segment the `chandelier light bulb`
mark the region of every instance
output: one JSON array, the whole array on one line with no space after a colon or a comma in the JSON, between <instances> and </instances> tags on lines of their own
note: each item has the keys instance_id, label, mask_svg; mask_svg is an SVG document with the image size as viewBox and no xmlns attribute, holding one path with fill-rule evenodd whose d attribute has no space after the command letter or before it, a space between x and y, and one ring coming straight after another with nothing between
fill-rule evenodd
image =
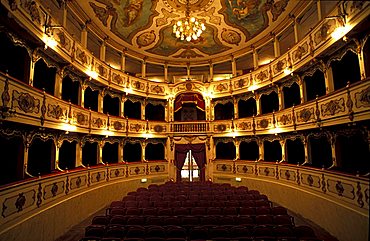
<instances>
[{"instance_id":1,"label":"chandelier light bulb","mask_svg":"<svg viewBox=\"0 0 370 241\"><path fill-rule=\"evenodd\" d=\"M194 41L198 39L206 28L204 23L200 20L195 17L190 17L190 14L189 1L187 1L186 4L185 18L182 19L176 22L173 26L173 32L177 38L181 40L185 40L188 42L194 40Z\"/></svg>"}]
</instances>

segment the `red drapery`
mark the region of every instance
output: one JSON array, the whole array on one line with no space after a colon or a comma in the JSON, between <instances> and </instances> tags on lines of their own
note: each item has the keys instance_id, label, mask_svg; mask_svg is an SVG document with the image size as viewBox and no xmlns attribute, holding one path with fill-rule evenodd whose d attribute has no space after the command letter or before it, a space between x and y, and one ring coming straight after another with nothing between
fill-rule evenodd
<instances>
[{"instance_id":1,"label":"red drapery","mask_svg":"<svg viewBox=\"0 0 370 241\"><path fill-rule=\"evenodd\" d=\"M196 107L203 111L205 111L205 103L203 98L201 94L195 93L185 93L183 94L179 94L181 95L177 96L174 104L174 111L176 112L181 109L183 104L186 103L193 103L197 106Z\"/></svg>"},{"instance_id":2,"label":"red drapery","mask_svg":"<svg viewBox=\"0 0 370 241\"><path fill-rule=\"evenodd\" d=\"M176 179L177 181L181 181L181 171L184 164L185 162L186 154L190 149L192 152L192 154L199 168L200 172L199 177L200 177L200 181L205 181L205 169L206 159L205 148L205 144L176 144L175 147L175 164L177 168L177 172Z\"/></svg>"}]
</instances>

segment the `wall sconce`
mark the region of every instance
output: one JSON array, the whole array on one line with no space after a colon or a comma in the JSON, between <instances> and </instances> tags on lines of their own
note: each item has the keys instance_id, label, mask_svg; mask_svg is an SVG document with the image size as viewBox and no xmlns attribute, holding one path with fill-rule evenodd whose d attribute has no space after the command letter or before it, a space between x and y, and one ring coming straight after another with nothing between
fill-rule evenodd
<instances>
[{"instance_id":1,"label":"wall sconce","mask_svg":"<svg viewBox=\"0 0 370 241\"><path fill-rule=\"evenodd\" d=\"M91 66L89 70L88 68L85 72L89 77L93 79L97 79L98 77L98 73L97 72L92 70L92 68Z\"/></svg>"},{"instance_id":2,"label":"wall sconce","mask_svg":"<svg viewBox=\"0 0 370 241\"><path fill-rule=\"evenodd\" d=\"M48 15L46 15L46 17L44 27L44 34L42 39L45 44L45 49L49 48L47 47L54 48L57 46L58 42L54 39L53 34L53 30L57 28L62 28L62 26L58 25L52 25L51 22L51 17Z\"/></svg>"},{"instance_id":3,"label":"wall sconce","mask_svg":"<svg viewBox=\"0 0 370 241\"><path fill-rule=\"evenodd\" d=\"M292 67L293 66L289 66L284 69L284 74L287 75L292 75L293 74Z\"/></svg>"},{"instance_id":4,"label":"wall sconce","mask_svg":"<svg viewBox=\"0 0 370 241\"><path fill-rule=\"evenodd\" d=\"M237 182L241 182L243 180L239 177L236 177L235 180Z\"/></svg>"},{"instance_id":5,"label":"wall sconce","mask_svg":"<svg viewBox=\"0 0 370 241\"><path fill-rule=\"evenodd\" d=\"M142 178L140 182L143 183L147 183L147 178Z\"/></svg>"},{"instance_id":6,"label":"wall sconce","mask_svg":"<svg viewBox=\"0 0 370 241\"><path fill-rule=\"evenodd\" d=\"M349 30L350 29L348 25L346 25L346 18L347 14L344 11L344 5L342 5L342 8L338 11L340 11L338 15L331 16L327 16L326 19L333 19L337 20L336 23L340 25L336 27L336 28L331 34L331 36L335 41L338 40L344 36Z\"/></svg>"}]
</instances>

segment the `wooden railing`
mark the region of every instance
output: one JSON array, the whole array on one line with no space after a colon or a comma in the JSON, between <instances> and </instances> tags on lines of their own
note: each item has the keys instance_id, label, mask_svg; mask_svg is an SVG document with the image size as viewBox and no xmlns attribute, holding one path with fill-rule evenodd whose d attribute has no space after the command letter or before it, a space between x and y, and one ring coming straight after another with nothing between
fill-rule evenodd
<instances>
[{"instance_id":1,"label":"wooden railing","mask_svg":"<svg viewBox=\"0 0 370 241\"><path fill-rule=\"evenodd\" d=\"M183 123L175 123L171 124L171 132L178 133L205 133L209 131L209 123L204 121L205 122L201 122Z\"/></svg>"}]
</instances>

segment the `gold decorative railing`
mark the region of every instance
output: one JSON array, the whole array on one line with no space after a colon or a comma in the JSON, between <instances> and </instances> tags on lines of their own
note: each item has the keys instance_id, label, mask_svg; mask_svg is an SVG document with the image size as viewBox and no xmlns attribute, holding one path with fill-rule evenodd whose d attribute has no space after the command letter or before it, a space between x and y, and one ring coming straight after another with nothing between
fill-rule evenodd
<instances>
[{"instance_id":1,"label":"gold decorative railing","mask_svg":"<svg viewBox=\"0 0 370 241\"><path fill-rule=\"evenodd\" d=\"M370 78L357 83L312 101L301 104L295 107L289 108L273 113L253 117L230 120L186 122L145 121L107 115L102 113L89 110L72 104L45 93L0 73L0 92L2 97L0 111L3 118L8 121L17 122L66 131L111 136L153 137L164 138L171 134L207 134L215 136L235 136L269 134L274 134L286 132L304 130L318 127L349 123L357 121L368 120L370 115L370 104L369 100L370 86Z\"/></svg>"},{"instance_id":2,"label":"gold decorative railing","mask_svg":"<svg viewBox=\"0 0 370 241\"><path fill-rule=\"evenodd\" d=\"M188 123L184 122L186 123L175 123L171 124L171 128L170 131L174 133L206 133L210 130L208 122L196 122Z\"/></svg>"},{"instance_id":3,"label":"gold decorative railing","mask_svg":"<svg viewBox=\"0 0 370 241\"><path fill-rule=\"evenodd\" d=\"M145 178L150 179L161 178L162 182L168 181L168 162L148 162L146 163L118 164L115 165L99 166L92 168L77 169L73 171L37 178L30 179L17 184L0 187L0 201L1 205L0 230L0 236L8 228L17 223L27 219L27 217L35 212L40 213L51 205L61 203L59 202L68 201L71 197L81 195L98 187L104 187L119 182L123 182L134 179L140 179Z\"/></svg>"},{"instance_id":4,"label":"gold decorative railing","mask_svg":"<svg viewBox=\"0 0 370 241\"><path fill-rule=\"evenodd\" d=\"M54 49L61 57L70 62L77 69L83 72L95 71L97 75L96 81L102 84L118 91L131 93L142 96L163 99L173 96L184 90L206 92L215 98L248 92L251 88L257 89L278 81L285 77L284 70L289 67L294 71L308 63L331 45L338 40L331 38L331 34L340 23L340 18L329 19L325 18L301 40L286 53L282 55L267 65L257 69L250 73L227 80L212 82L206 85L200 82L180 83L175 85L163 83L159 83L136 77L130 76L119 70L114 69L104 62L94 57L92 53L73 38L64 28L60 27L53 30L55 39L59 43ZM40 4L36 0L31 12L31 10L19 0L1 2L16 19L23 22L25 27L36 35L40 40L44 37L45 22L48 15L47 10ZM357 4L356 1L350 1L346 4L347 10L347 32L370 14L369 1L362 4ZM338 7L327 15L334 16L338 15ZM51 18L51 25L58 24ZM36 15L40 21L33 21Z\"/></svg>"},{"instance_id":5,"label":"gold decorative railing","mask_svg":"<svg viewBox=\"0 0 370 241\"><path fill-rule=\"evenodd\" d=\"M327 170L322 170L315 168L311 168L303 166L278 163L247 161L239 161L217 160L213 162L213 176L225 176L256 179L264 181L272 182L286 186L289 186L304 191L309 192L314 195L319 195L332 200L337 203L340 203L350 209L353 209L362 214L368 216L369 214L369 178L356 176Z\"/></svg>"}]
</instances>

